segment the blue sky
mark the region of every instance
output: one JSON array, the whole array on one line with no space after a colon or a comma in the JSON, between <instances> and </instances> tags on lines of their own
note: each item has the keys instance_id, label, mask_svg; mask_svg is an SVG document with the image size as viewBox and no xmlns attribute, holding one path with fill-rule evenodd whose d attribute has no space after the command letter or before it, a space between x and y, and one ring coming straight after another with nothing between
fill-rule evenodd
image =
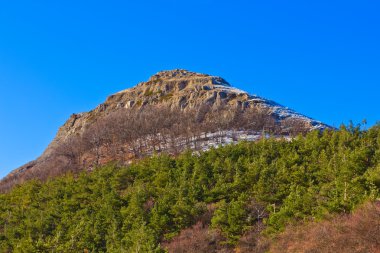
<instances>
[{"instance_id":1,"label":"blue sky","mask_svg":"<svg viewBox=\"0 0 380 253\"><path fill-rule=\"evenodd\" d=\"M380 119L379 107L380 83L380 2L375 0L345 1L324 0L316 1L241 1L201 0L183 1L164 0L156 1L30 1L0 1L0 177L22 164L39 156L53 138L58 129L72 113L86 111L95 107L111 94L145 80L151 75L161 70L179 68L222 76L235 86L253 93L269 98L309 116L335 126L352 121L359 123L365 118L371 126Z\"/></svg>"}]
</instances>

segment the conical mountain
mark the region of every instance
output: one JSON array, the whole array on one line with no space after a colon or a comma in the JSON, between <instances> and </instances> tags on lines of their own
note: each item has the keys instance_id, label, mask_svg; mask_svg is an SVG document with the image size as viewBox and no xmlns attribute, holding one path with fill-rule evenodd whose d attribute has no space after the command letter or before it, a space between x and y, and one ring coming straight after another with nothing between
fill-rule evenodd
<instances>
[{"instance_id":1,"label":"conical mountain","mask_svg":"<svg viewBox=\"0 0 380 253\"><path fill-rule=\"evenodd\" d=\"M150 77L148 81L139 83L135 87L121 91L108 97L106 101L90 112L73 114L59 130L56 137L43 154L37 159L15 170L0 182L0 190L7 190L14 185L33 178L47 179L70 171L90 170L96 166L111 161L117 161L121 163L127 163L155 152L166 152L172 154L176 154L186 149L205 150L213 146L222 145L243 140L256 140L262 138L264 132L278 138L284 137L288 138L295 134L307 132L313 130L323 130L330 127L326 125L296 112L273 101L254 95L233 87L227 81L220 77L177 69L168 71L162 71Z\"/></svg>"}]
</instances>

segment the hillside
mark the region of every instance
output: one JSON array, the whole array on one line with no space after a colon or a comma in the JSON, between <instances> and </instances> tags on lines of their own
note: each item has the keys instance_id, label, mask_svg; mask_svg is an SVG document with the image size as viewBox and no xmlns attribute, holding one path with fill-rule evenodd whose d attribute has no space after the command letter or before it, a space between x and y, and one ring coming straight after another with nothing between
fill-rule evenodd
<instances>
[{"instance_id":1,"label":"hillside","mask_svg":"<svg viewBox=\"0 0 380 253\"><path fill-rule=\"evenodd\" d=\"M378 231L380 210L376 201L380 196L380 125L362 132L359 127L348 126L339 130L313 131L290 141L284 139L264 138L256 142L242 142L199 153L189 152L182 153L175 158L167 155L158 155L138 161L128 166L112 164L78 175L69 174L44 182L34 180L14 188L6 194L0 194L0 252L152 252L225 252L325 252L378 253L380 239Z\"/></svg>"},{"instance_id":2,"label":"hillside","mask_svg":"<svg viewBox=\"0 0 380 253\"><path fill-rule=\"evenodd\" d=\"M115 161L125 165L137 159L161 152L172 154L178 154L187 149L198 151L230 143L236 143L241 140L256 141L264 135L272 135L278 138L289 137L314 130L322 130L330 127L322 123L307 117L275 102L232 87L224 78L182 70L161 71L150 78L147 82L143 82L132 88L117 93L108 97L106 101L90 112L73 114L59 130L54 140L39 158L13 171L0 182L0 191L6 191L15 185L31 179L45 179L71 172L77 173L83 170L91 170L100 165Z\"/></svg>"}]
</instances>

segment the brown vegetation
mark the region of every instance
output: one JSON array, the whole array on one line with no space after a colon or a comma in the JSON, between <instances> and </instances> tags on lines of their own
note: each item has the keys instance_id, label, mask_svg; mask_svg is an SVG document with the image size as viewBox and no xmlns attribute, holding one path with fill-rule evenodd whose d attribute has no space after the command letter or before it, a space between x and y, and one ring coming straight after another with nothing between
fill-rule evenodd
<instances>
[{"instance_id":1,"label":"brown vegetation","mask_svg":"<svg viewBox=\"0 0 380 253\"><path fill-rule=\"evenodd\" d=\"M176 237L168 243L164 243L163 247L168 250L169 253L183 253L214 252L233 252L229 248L221 246L220 243L223 239L219 232L214 230L210 230L208 225L203 224L202 222L198 222L198 223L191 227L184 230Z\"/></svg>"},{"instance_id":2,"label":"brown vegetation","mask_svg":"<svg viewBox=\"0 0 380 253\"><path fill-rule=\"evenodd\" d=\"M352 214L339 217L326 221L318 222L314 222L307 225L303 224L296 226L288 227L285 232L278 237L272 245L270 252L276 253L277 252L299 252L316 253L320 252L327 253L334 253L338 252L345 253L376 253L380 252L380 202L375 203L369 203L362 207Z\"/></svg>"}]
</instances>

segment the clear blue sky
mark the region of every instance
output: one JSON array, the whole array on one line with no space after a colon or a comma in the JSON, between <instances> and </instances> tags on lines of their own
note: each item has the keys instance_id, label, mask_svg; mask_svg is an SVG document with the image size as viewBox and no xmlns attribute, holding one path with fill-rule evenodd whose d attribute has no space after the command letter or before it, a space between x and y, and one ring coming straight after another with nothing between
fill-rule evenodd
<instances>
[{"instance_id":1,"label":"clear blue sky","mask_svg":"<svg viewBox=\"0 0 380 253\"><path fill-rule=\"evenodd\" d=\"M212 0L172 1L167 0L153 1L37 1L0 1L0 177L17 167L41 154L53 137L58 129L72 113L90 110L103 101L110 94L132 86L160 70L180 68L222 76L235 86L276 101L307 115L335 126L352 121L358 123L365 118L371 126L380 119L380 2L376 0L271 1L241 0L230 1Z\"/></svg>"}]
</instances>

